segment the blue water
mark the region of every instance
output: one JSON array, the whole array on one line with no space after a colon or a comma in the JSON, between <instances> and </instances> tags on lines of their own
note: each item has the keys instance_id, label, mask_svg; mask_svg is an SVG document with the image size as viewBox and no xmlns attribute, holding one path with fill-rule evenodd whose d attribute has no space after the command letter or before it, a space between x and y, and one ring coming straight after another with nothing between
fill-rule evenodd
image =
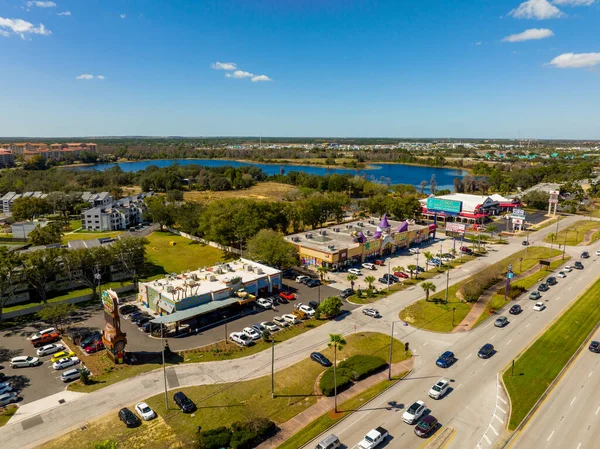
<instances>
[{"instance_id":1,"label":"blue water","mask_svg":"<svg viewBox=\"0 0 600 449\"><path fill-rule=\"evenodd\" d=\"M380 182L389 182L393 184L411 184L417 186L424 180L429 183L431 176L435 173L438 189L448 189L453 190L453 180L457 177L461 178L466 174L463 170L398 164L377 163L373 168L360 170L340 168L329 168L318 166L303 166L287 164L265 164L250 162L241 162L232 160L198 159L160 159L131 162L105 163L90 166L74 167L75 170L97 170L102 171L118 165L123 171L133 172L145 169L151 165L166 167L176 163L180 165L190 165L194 164L209 167L215 167L227 165L236 167L252 165L261 168L264 173L268 175L280 174L282 169L286 173L293 171L300 171L311 174L324 175L331 173L343 174L344 173L357 174L369 180Z\"/></svg>"}]
</instances>

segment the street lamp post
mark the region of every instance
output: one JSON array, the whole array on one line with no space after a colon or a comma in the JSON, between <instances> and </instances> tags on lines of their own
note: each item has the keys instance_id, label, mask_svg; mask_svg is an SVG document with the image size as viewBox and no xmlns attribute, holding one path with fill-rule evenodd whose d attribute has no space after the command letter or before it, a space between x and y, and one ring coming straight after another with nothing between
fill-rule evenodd
<instances>
[{"instance_id":1,"label":"street lamp post","mask_svg":"<svg viewBox=\"0 0 600 449\"><path fill-rule=\"evenodd\" d=\"M452 327L454 327L455 316L455 312L456 308L453 308L452 311Z\"/></svg>"},{"instance_id":2,"label":"street lamp post","mask_svg":"<svg viewBox=\"0 0 600 449\"><path fill-rule=\"evenodd\" d=\"M415 278L418 279L419 271L419 265L418 260L419 262L419 256L420 252L421 251L417 250L416 257L416 271Z\"/></svg>"},{"instance_id":3,"label":"street lamp post","mask_svg":"<svg viewBox=\"0 0 600 449\"><path fill-rule=\"evenodd\" d=\"M448 303L449 287L449 276L450 270L449 268L446 272L446 288L445 297L445 301L446 305Z\"/></svg>"},{"instance_id":4,"label":"street lamp post","mask_svg":"<svg viewBox=\"0 0 600 449\"><path fill-rule=\"evenodd\" d=\"M162 359L163 371L164 385L165 403L165 407L167 411L168 409L168 397L167 378L166 374L165 355L164 336L164 332L162 328L162 323L161 326L161 345Z\"/></svg>"},{"instance_id":5,"label":"street lamp post","mask_svg":"<svg viewBox=\"0 0 600 449\"><path fill-rule=\"evenodd\" d=\"M226 344L230 343L229 342L228 340L227 323L227 316L225 315L223 315L224 321L225 339Z\"/></svg>"},{"instance_id":6,"label":"street lamp post","mask_svg":"<svg viewBox=\"0 0 600 449\"><path fill-rule=\"evenodd\" d=\"M390 283L390 259L388 256L387 261L388 268L387 285L387 290L389 293Z\"/></svg>"},{"instance_id":7,"label":"street lamp post","mask_svg":"<svg viewBox=\"0 0 600 449\"><path fill-rule=\"evenodd\" d=\"M565 235L563 247L562 260L564 260L565 259L566 245L568 231L566 229L565 231Z\"/></svg>"}]
</instances>

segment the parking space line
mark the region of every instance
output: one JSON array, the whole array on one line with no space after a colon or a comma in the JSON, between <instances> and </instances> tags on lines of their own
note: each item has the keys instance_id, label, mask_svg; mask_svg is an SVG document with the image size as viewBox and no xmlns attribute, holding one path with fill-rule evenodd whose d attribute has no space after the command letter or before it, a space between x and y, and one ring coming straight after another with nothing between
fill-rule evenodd
<instances>
[{"instance_id":1,"label":"parking space line","mask_svg":"<svg viewBox=\"0 0 600 449\"><path fill-rule=\"evenodd\" d=\"M422 346L424 347L428 345L429 343L430 342L425 342Z\"/></svg>"},{"instance_id":2,"label":"parking space line","mask_svg":"<svg viewBox=\"0 0 600 449\"><path fill-rule=\"evenodd\" d=\"M580 448L582 444L581 442L580 442L577 447L577 449L581 449Z\"/></svg>"},{"instance_id":3,"label":"parking space line","mask_svg":"<svg viewBox=\"0 0 600 449\"><path fill-rule=\"evenodd\" d=\"M600 410L600 408L599 406L595 413L596 417L597 416Z\"/></svg>"},{"instance_id":4,"label":"parking space line","mask_svg":"<svg viewBox=\"0 0 600 449\"><path fill-rule=\"evenodd\" d=\"M486 363L485 361L483 365L484 366L489 362L489 358L487 361L486 359Z\"/></svg>"},{"instance_id":5,"label":"parking space line","mask_svg":"<svg viewBox=\"0 0 600 449\"><path fill-rule=\"evenodd\" d=\"M514 340L510 339L512 340L510 340L505 344L508 345Z\"/></svg>"},{"instance_id":6,"label":"parking space line","mask_svg":"<svg viewBox=\"0 0 600 449\"><path fill-rule=\"evenodd\" d=\"M495 434L497 436L499 436L499 434L494 427L490 424L489 427Z\"/></svg>"},{"instance_id":7,"label":"parking space line","mask_svg":"<svg viewBox=\"0 0 600 449\"><path fill-rule=\"evenodd\" d=\"M496 414L494 414L493 417L495 418L503 424L504 423L503 419L502 419Z\"/></svg>"},{"instance_id":8,"label":"parking space line","mask_svg":"<svg viewBox=\"0 0 600 449\"><path fill-rule=\"evenodd\" d=\"M497 406L498 411L499 410L506 415L507 413L506 411L499 406Z\"/></svg>"},{"instance_id":9,"label":"parking space line","mask_svg":"<svg viewBox=\"0 0 600 449\"><path fill-rule=\"evenodd\" d=\"M570 405L571 406L572 406L576 399L576 397L574 397L571 402Z\"/></svg>"},{"instance_id":10,"label":"parking space line","mask_svg":"<svg viewBox=\"0 0 600 449\"><path fill-rule=\"evenodd\" d=\"M491 440L487 437L487 434L484 434L484 438L490 446L492 444Z\"/></svg>"},{"instance_id":11,"label":"parking space line","mask_svg":"<svg viewBox=\"0 0 600 449\"><path fill-rule=\"evenodd\" d=\"M494 339L497 335L498 334L494 334L490 339L490 340Z\"/></svg>"},{"instance_id":12,"label":"parking space line","mask_svg":"<svg viewBox=\"0 0 600 449\"><path fill-rule=\"evenodd\" d=\"M473 354L469 354L465 359L465 360L469 359L472 355Z\"/></svg>"},{"instance_id":13,"label":"parking space line","mask_svg":"<svg viewBox=\"0 0 600 449\"><path fill-rule=\"evenodd\" d=\"M555 432L556 431L552 431L552 432L548 438L547 441L551 441L550 440Z\"/></svg>"},{"instance_id":14,"label":"parking space line","mask_svg":"<svg viewBox=\"0 0 600 449\"><path fill-rule=\"evenodd\" d=\"M507 401L502 398L503 397L498 396L498 399L506 405L507 403Z\"/></svg>"},{"instance_id":15,"label":"parking space line","mask_svg":"<svg viewBox=\"0 0 600 449\"><path fill-rule=\"evenodd\" d=\"M593 374L593 371L591 371L588 376L588 378L592 376L591 375Z\"/></svg>"}]
</instances>

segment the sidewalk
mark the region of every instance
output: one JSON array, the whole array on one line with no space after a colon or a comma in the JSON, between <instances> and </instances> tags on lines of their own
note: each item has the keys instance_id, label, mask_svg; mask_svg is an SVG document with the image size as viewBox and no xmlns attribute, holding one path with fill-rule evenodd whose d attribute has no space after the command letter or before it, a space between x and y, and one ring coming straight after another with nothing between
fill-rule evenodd
<instances>
[{"instance_id":1,"label":"sidewalk","mask_svg":"<svg viewBox=\"0 0 600 449\"><path fill-rule=\"evenodd\" d=\"M315 404L279 426L279 432L273 437L259 445L256 449L268 449L275 448L291 437L293 435L324 414L334 409L334 398L322 396ZM387 369L355 384L349 389L338 395L338 410L343 411L339 407L340 404L365 391L371 387L387 379L388 372ZM396 376L404 372L412 370L414 357L392 365L392 376Z\"/></svg>"}]
</instances>

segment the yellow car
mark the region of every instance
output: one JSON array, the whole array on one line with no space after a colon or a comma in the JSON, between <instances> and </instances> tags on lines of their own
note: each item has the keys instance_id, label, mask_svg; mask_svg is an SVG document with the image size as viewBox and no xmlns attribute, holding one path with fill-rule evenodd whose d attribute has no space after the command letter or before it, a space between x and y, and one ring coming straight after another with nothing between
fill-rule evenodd
<instances>
[{"instance_id":1,"label":"yellow car","mask_svg":"<svg viewBox=\"0 0 600 449\"><path fill-rule=\"evenodd\" d=\"M71 351L62 351L57 353L56 353L52 356L51 360L51 364L63 358L67 358L74 357L75 353Z\"/></svg>"}]
</instances>

